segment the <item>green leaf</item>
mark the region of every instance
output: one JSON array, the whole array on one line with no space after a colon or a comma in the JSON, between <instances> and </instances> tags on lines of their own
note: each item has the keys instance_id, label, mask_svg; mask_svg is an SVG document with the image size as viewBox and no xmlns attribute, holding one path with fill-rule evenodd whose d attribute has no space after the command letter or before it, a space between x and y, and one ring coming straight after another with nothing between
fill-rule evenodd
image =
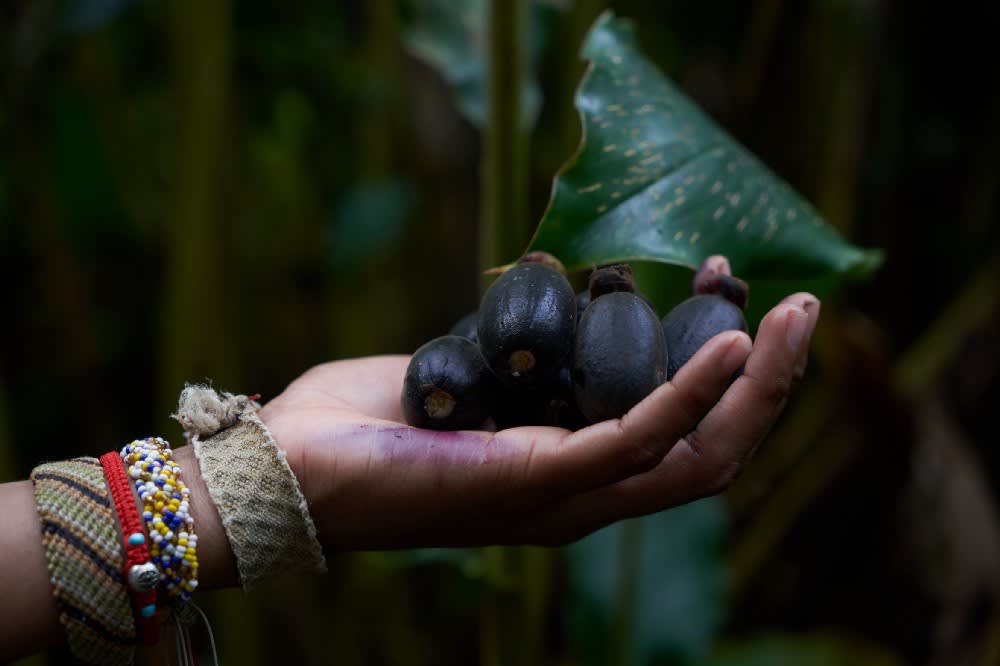
<instances>
[{"instance_id":1,"label":"green leaf","mask_svg":"<svg viewBox=\"0 0 1000 666\"><path fill-rule=\"evenodd\" d=\"M583 124L583 138L576 154L556 175L548 208L527 251L542 250L557 255L570 270L617 261L651 260L696 268L709 254L725 254L740 277L813 277L830 274L866 274L878 266L882 253L853 247L820 218L812 206L718 126L642 55L629 22L604 12L583 42L582 55L591 62L574 99Z\"/></svg>"},{"instance_id":2,"label":"green leaf","mask_svg":"<svg viewBox=\"0 0 1000 666\"><path fill-rule=\"evenodd\" d=\"M661 316L692 295L692 272L687 267L657 262L642 261L631 263L638 291L654 305L654 310ZM789 294L790 290L809 292L823 301L835 295L843 283L837 274L831 273L824 276L795 279L793 286L785 279L766 277L753 279L750 285L750 297L744 313L751 332L756 330L760 322L773 306Z\"/></svg>"},{"instance_id":3,"label":"green leaf","mask_svg":"<svg viewBox=\"0 0 1000 666\"><path fill-rule=\"evenodd\" d=\"M450 85L460 111L466 119L478 128L482 128L486 120L487 68L487 21L488 5L486 0L469 0L465 2L454 2L450 0L411 0L410 5L413 16L403 35L404 43L409 51L435 68ZM532 63L537 62L550 16L557 9L548 2L531 2L530 58ZM521 95L523 101L522 116L526 127L534 127L541 105L542 94L534 73L536 68L533 64Z\"/></svg>"},{"instance_id":4,"label":"green leaf","mask_svg":"<svg viewBox=\"0 0 1000 666\"><path fill-rule=\"evenodd\" d=\"M649 516L609 526L568 547L572 601L570 624L581 662L595 666L613 663L646 664L668 662L703 662L708 655L723 620L725 605L724 539L727 520L723 500L713 497ZM630 547L627 530L637 528ZM622 662L623 642L626 655Z\"/></svg>"}]
</instances>

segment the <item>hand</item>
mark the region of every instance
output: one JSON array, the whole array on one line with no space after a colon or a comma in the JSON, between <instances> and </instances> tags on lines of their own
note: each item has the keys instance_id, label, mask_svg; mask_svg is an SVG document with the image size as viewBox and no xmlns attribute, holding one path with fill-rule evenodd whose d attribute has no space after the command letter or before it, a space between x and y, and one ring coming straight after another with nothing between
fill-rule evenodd
<instances>
[{"instance_id":1,"label":"hand","mask_svg":"<svg viewBox=\"0 0 1000 666\"><path fill-rule=\"evenodd\" d=\"M752 346L748 335L733 331L714 336L676 375L620 419L603 422L575 432L553 427L531 426L499 431L438 432L406 426L401 416L399 399L408 356L381 356L334 362L312 368L260 411L301 484L325 548L339 550L503 544L555 545L570 542L617 520L658 511L724 490L735 478L775 422L806 366L809 340L821 309L817 298L802 292L785 299L764 317ZM745 363L744 373L729 386L733 373Z\"/></svg>"}]
</instances>

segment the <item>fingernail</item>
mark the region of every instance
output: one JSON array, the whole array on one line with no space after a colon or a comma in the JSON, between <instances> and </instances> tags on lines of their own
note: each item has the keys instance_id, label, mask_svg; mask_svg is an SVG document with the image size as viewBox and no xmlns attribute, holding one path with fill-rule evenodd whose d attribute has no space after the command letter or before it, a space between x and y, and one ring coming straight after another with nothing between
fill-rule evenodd
<instances>
[{"instance_id":1,"label":"fingernail","mask_svg":"<svg viewBox=\"0 0 1000 666\"><path fill-rule=\"evenodd\" d=\"M809 320L808 335L811 336L815 328L818 321L821 309L821 303L817 300L810 300L803 304L803 308L809 316Z\"/></svg>"},{"instance_id":2,"label":"fingernail","mask_svg":"<svg viewBox=\"0 0 1000 666\"><path fill-rule=\"evenodd\" d=\"M796 307L791 309L787 316L786 329L786 337L788 345L793 353L798 353L809 331L810 321L810 317L804 309Z\"/></svg>"},{"instance_id":3,"label":"fingernail","mask_svg":"<svg viewBox=\"0 0 1000 666\"><path fill-rule=\"evenodd\" d=\"M731 374L741 367L746 360L749 353L750 346L748 340L745 336L740 336L730 344L723 358L722 363L723 369L725 374Z\"/></svg>"}]
</instances>

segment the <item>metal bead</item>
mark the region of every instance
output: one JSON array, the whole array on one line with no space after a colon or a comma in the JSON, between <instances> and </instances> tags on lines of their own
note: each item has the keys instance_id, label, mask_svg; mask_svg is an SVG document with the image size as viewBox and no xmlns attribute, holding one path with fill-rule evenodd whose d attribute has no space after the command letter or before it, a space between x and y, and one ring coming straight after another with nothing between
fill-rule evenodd
<instances>
[{"instance_id":1,"label":"metal bead","mask_svg":"<svg viewBox=\"0 0 1000 666\"><path fill-rule=\"evenodd\" d=\"M155 589L159 582L160 576L158 569L153 563L148 562L131 566L128 573L128 583L131 589L136 592L146 592Z\"/></svg>"}]
</instances>

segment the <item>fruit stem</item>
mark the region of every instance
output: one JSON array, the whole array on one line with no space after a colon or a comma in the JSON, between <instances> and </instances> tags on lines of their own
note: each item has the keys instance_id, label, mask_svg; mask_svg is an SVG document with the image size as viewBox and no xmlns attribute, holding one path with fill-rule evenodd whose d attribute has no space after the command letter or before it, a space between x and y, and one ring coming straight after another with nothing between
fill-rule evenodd
<instances>
[{"instance_id":1,"label":"fruit stem","mask_svg":"<svg viewBox=\"0 0 1000 666\"><path fill-rule=\"evenodd\" d=\"M621 291L635 293L635 282L632 269L628 264L614 264L598 268L591 273L589 280L589 290L591 302L604 294Z\"/></svg>"},{"instance_id":2,"label":"fruit stem","mask_svg":"<svg viewBox=\"0 0 1000 666\"><path fill-rule=\"evenodd\" d=\"M696 294L715 294L721 296L741 309L745 309L748 302L749 290L747 283L738 278L723 274L718 274L706 278L696 284Z\"/></svg>"}]
</instances>

